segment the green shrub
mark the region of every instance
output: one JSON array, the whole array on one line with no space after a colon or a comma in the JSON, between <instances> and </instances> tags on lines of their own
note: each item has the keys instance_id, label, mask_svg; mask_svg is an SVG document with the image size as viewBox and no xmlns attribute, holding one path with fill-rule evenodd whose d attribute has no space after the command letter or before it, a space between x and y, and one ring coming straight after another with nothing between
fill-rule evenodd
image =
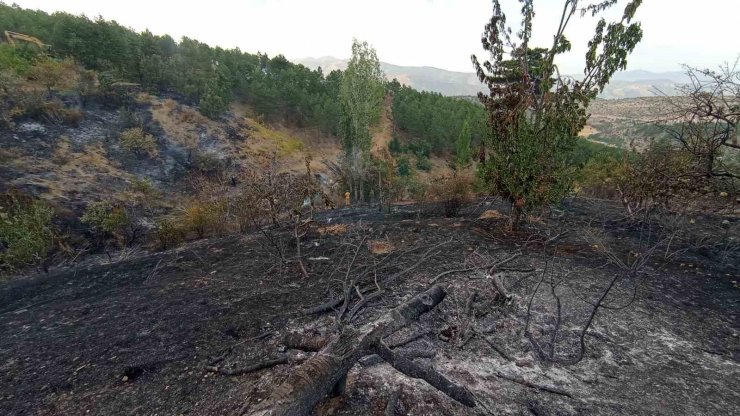
<instances>
[{"instance_id":1,"label":"green shrub","mask_svg":"<svg viewBox=\"0 0 740 416\"><path fill-rule=\"evenodd\" d=\"M17 74L22 75L28 73L31 68L33 60L36 57L23 48L18 48L5 44L0 44L0 71L5 70L10 70Z\"/></svg>"},{"instance_id":2,"label":"green shrub","mask_svg":"<svg viewBox=\"0 0 740 416\"><path fill-rule=\"evenodd\" d=\"M113 204L106 201L90 203L85 212L81 218L82 222L89 225L93 233L104 240L112 237L122 244L126 243L129 238L127 235L127 230L132 223L132 218L123 206Z\"/></svg>"},{"instance_id":3,"label":"green shrub","mask_svg":"<svg viewBox=\"0 0 740 416\"><path fill-rule=\"evenodd\" d=\"M397 136L395 134L392 139L389 143L389 149L391 153L396 154L401 153L403 149L401 144Z\"/></svg>"},{"instance_id":4,"label":"green shrub","mask_svg":"<svg viewBox=\"0 0 740 416\"><path fill-rule=\"evenodd\" d=\"M186 236L186 230L181 227L176 220L166 218L161 220L157 224L157 229L156 233L158 244L158 248L163 250L168 248L175 247L184 241Z\"/></svg>"},{"instance_id":5,"label":"green shrub","mask_svg":"<svg viewBox=\"0 0 740 416\"><path fill-rule=\"evenodd\" d=\"M128 129L132 128L141 127L143 124L141 120L134 111L126 107L121 107L118 111L118 119L120 127L124 129Z\"/></svg>"},{"instance_id":6,"label":"green shrub","mask_svg":"<svg viewBox=\"0 0 740 416\"><path fill-rule=\"evenodd\" d=\"M131 191L140 193L146 196L155 196L158 194L157 190L152 182L147 178L139 179L141 178L134 178L131 182Z\"/></svg>"},{"instance_id":7,"label":"green shrub","mask_svg":"<svg viewBox=\"0 0 740 416\"><path fill-rule=\"evenodd\" d=\"M13 118L23 114L24 110L19 105L21 94L22 79L11 69L0 69L0 127L5 127L12 128L14 125Z\"/></svg>"},{"instance_id":8,"label":"green shrub","mask_svg":"<svg viewBox=\"0 0 740 416\"><path fill-rule=\"evenodd\" d=\"M120 140L121 146L126 150L138 154L145 154L152 158L156 157L158 154L157 144L155 138L151 135L147 133L140 127L135 127L133 128L129 128L123 131L120 136Z\"/></svg>"},{"instance_id":9,"label":"green shrub","mask_svg":"<svg viewBox=\"0 0 740 416\"><path fill-rule=\"evenodd\" d=\"M192 156L192 167L204 174L208 175L217 173L221 171L224 167L222 162L219 158L218 155L212 152L195 152Z\"/></svg>"},{"instance_id":10,"label":"green shrub","mask_svg":"<svg viewBox=\"0 0 740 416\"><path fill-rule=\"evenodd\" d=\"M223 97L211 91L207 91L204 95L200 102L199 108L201 113L209 118L216 119L228 109L229 101Z\"/></svg>"},{"instance_id":11,"label":"green shrub","mask_svg":"<svg viewBox=\"0 0 740 416\"><path fill-rule=\"evenodd\" d=\"M55 92L77 90L79 75L77 66L71 59L57 60L46 58L38 61L31 67L27 77L32 80L42 85L46 88L49 100L53 97Z\"/></svg>"},{"instance_id":12,"label":"green shrub","mask_svg":"<svg viewBox=\"0 0 740 416\"><path fill-rule=\"evenodd\" d=\"M404 177L410 176L412 172L412 168L409 161L407 157L402 157L398 159L398 163L397 167L399 176Z\"/></svg>"},{"instance_id":13,"label":"green shrub","mask_svg":"<svg viewBox=\"0 0 740 416\"><path fill-rule=\"evenodd\" d=\"M11 272L19 268L35 264L45 259L53 244L54 228L52 221L54 216L54 210L45 203L39 200L17 192L4 193L0 199L0 272Z\"/></svg>"},{"instance_id":14,"label":"green shrub","mask_svg":"<svg viewBox=\"0 0 740 416\"><path fill-rule=\"evenodd\" d=\"M427 157L422 157L424 156L417 158L416 168L423 171L428 172L431 170L432 166L430 159Z\"/></svg>"}]
</instances>

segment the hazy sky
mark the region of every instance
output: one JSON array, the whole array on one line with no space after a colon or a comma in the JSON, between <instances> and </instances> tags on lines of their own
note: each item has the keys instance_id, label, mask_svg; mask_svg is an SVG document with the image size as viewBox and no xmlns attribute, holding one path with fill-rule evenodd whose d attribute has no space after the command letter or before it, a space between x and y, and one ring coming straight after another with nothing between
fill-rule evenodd
<instances>
[{"instance_id":1,"label":"hazy sky","mask_svg":"<svg viewBox=\"0 0 740 416\"><path fill-rule=\"evenodd\" d=\"M62 11L94 17L99 15L138 30L148 29L157 34L169 34L178 39L184 35L214 45L239 48L247 52L266 52L272 56L281 53L290 58L330 56L344 58L349 55L352 37L366 40L376 48L382 61L399 65L430 66L458 71L471 72L470 53L480 53L480 35L491 14L491 3L487 0L238 0L178 1L133 0L123 1L84 0L11 0L23 7L52 11ZM645 0L636 17L643 24L644 38L629 61L629 69L643 69L655 71L679 70L681 63L713 67L725 61L734 61L740 52L740 0ZM596 23L593 19L579 17L571 25L567 34L575 49L559 62L563 73L579 73L586 45ZM562 9L563 0L535 0L534 45L549 45ZM519 8L517 0L501 0L510 22L515 22ZM613 15L620 14L627 0L621 0Z\"/></svg>"}]
</instances>

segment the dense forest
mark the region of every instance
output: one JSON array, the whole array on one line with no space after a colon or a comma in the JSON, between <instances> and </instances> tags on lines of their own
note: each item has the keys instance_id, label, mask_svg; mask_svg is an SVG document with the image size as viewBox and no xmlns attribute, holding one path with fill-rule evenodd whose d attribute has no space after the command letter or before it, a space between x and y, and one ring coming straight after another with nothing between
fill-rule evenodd
<instances>
[{"instance_id":1,"label":"dense forest","mask_svg":"<svg viewBox=\"0 0 740 416\"><path fill-rule=\"evenodd\" d=\"M315 127L325 134L337 135L341 111L339 99L342 71L333 71L328 74L292 63L281 55L271 57L261 53L254 54L235 49L222 49L185 37L178 41L167 35L155 35L148 31L140 33L101 17L93 19L61 12L50 14L0 3L0 28L34 36L53 46L53 55L58 58L70 57L86 68L97 71L101 87L117 82L135 82L152 93L171 95L191 104L198 104L202 113L211 117L217 117L225 112L233 99L247 103L268 120L283 121L302 127ZM465 119L470 119L474 138L482 137L484 129L483 109L472 103L431 93L419 92L391 81L386 88L397 93L393 107L397 127L436 152L450 151Z\"/></svg>"},{"instance_id":2,"label":"dense forest","mask_svg":"<svg viewBox=\"0 0 740 416\"><path fill-rule=\"evenodd\" d=\"M118 81L137 82L150 92L175 94L187 102L200 104L202 113L214 117L224 112L233 98L252 104L258 112L269 118L279 118L301 125L314 125L324 128L327 133L333 133L338 122L337 81L341 76L338 72L325 76L319 71L313 71L301 65L295 65L279 55L270 59L266 54L243 53L238 49L227 50L210 46L186 37L177 42L168 35L159 36L147 31L140 33L99 17L94 20L65 13L51 14L0 4L0 28L33 35L53 46L53 54L57 57L71 57L86 68L96 70L102 85Z\"/></svg>"},{"instance_id":3,"label":"dense forest","mask_svg":"<svg viewBox=\"0 0 740 416\"><path fill-rule=\"evenodd\" d=\"M467 121L469 125L473 143L477 143L485 137L486 131L486 118L484 108L479 104L466 100L443 96L437 93L427 92L420 92L406 86L402 86L395 80L389 86L394 92L393 111L394 121L397 128L408 133L413 138L420 138L429 146L429 150L435 153L446 153L452 151L455 147L455 141L461 132L463 124Z\"/></svg>"}]
</instances>

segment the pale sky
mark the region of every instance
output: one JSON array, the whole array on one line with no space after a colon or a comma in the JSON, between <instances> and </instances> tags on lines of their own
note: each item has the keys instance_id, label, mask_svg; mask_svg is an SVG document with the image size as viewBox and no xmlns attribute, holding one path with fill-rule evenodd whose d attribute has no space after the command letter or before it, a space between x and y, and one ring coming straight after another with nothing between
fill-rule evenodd
<instances>
[{"instance_id":1,"label":"pale sky","mask_svg":"<svg viewBox=\"0 0 740 416\"><path fill-rule=\"evenodd\" d=\"M342 58L349 57L352 37L367 41L375 47L381 61L404 66L430 66L456 71L471 72L470 54L480 52L480 35L491 14L490 0L235 0L181 1L132 0L122 1L87 0L12 0L21 6L50 12L62 11L94 17L99 15L139 31L147 29L156 34L170 34L176 39L186 36L226 48L238 47L245 52L266 52L271 56L282 54L289 58L332 56ZM735 60L740 52L740 0L645 0L635 18L643 23L644 39L629 60L629 69L660 71L680 70L681 63L704 67L714 67L724 62ZM592 36L595 20L578 16L566 33L573 44L573 51L559 61L562 73L579 73L588 39ZM535 0L534 46L549 46L562 9L563 0ZM516 0L501 0L510 22L515 23L520 5ZM620 15L626 0L621 0L612 14Z\"/></svg>"}]
</instances>

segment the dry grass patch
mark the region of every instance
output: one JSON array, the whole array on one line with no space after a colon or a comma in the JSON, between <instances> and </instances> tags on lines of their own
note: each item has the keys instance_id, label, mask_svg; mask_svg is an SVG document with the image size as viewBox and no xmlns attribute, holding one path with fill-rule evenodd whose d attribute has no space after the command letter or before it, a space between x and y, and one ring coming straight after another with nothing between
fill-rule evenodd
<instances>
[{"instance_id":1,"label":"dry grass patch","mask_svg":"<svg viewBox=\"0 0 740 416\"><path fill-rule=\"evenodd\" d=\"M505 219L506 217L507 216L501 213L497 210L485 210L479 217L479 219L494 219L496 220L501 219Z\"/></svg>"},{"instance_id":2,"label":"dry grass patch","mask_svg":"<svg viewBox=\"0 0 740 416\"><path fill-rule=\"evenodd\" d=\"M346 233L349 227L345 224L335 224L333 225L329 225L317 228L320 235L337 235Z\"/></svg>"},{"instance_id":3,"label":"dry grass patch","mask_svg":"<svg viewBox=\"0 0 740 416\"><path fill-rule=\"evenodd\" d=\"M298 138L281 129L272 129L261 123L253 119L246 118L249 126L256 132L258 136L266 140L275 146L280 156L289 156L295 154L304 150L304 143Z\"/></svg>"},{"instance_id":4,"label":"dry grass patch","mask_svg":"<svg viewBox=\"0 0 740 416\"><path fill-rule=\"evenodd\" d=\"M375 255L388 254L395 250L393 244L388 241L384 240L372 240L368 241L367 245L370 252Z\"/></svg>"},{"instance_id":5,"label":"dry grass patch","mask_svg":"<svg viewBox=\"0 0 740 416\"><path fill-rule=\"evenodd\" d=\"M182 105L171 99L167 99L160 102L153 102L152 107L152 115L155 121L157 121L166 133L169 140L188 148L197 148L199 138L198 127L203 125L210 126L210 121L203 116L196 110L190 107Z\"/></svg>"}]
</instances>

